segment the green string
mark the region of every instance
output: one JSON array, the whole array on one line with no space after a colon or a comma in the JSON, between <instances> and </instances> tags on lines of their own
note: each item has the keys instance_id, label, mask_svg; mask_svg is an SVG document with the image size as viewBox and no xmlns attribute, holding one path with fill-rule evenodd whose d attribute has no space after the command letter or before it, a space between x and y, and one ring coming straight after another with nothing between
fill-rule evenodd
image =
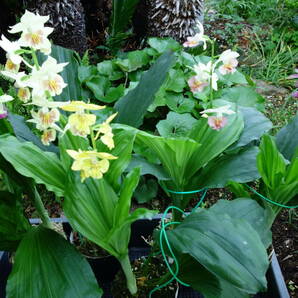
<instances>
[{"instance_id":1,"label":"green string","mask_svg":"<svg viewBox=\"0 0 298 298\"><path fill-rule=\"evenodd\" d=\"M284 208L292 209L293 208L298 208L298 205L293 206L289 206L278 203L271 200L259 193L254 189L248 185L246 184L244 185L247 187L253 192L261 198L270 203L277 206Z\"/></svg>"},{"instance_id":2,"label":"green string","mask_svg":"<svg viewBox=\"0 0 298 298\"><path fill-rule=\"evenodd\" d=\"M169 193L178 194L192 194L201 192L206 189L205 188L201 189L192 191L185 191L179 192L181 191L175 191L167 189L166 189Z\"/></svg>"},{"instance_id":3,"label":"green string","mask_svg":"<svg viewBox=\"0 0 298 298\"><path fill-rule=\"evenodd\" d=\"M172 225L177 225L182 222L173 222L165 223L169 210L176 210L180 212L185 216L185 212L179 208L175 206L169 206L163 214L161 221L161 229L159 237L160 247L161 253L168 269L171 274L172 274L172 278L166 282L159 286L156 286L149 294L149 298L151 298L153 293L165 287L175 280L179 283L187 287L191 286L190 285L182 281L178 278L179 270L179 263L174 253L167 236L166 228ZM169 191L169 192L182 194L189 193L196 193L204 191L201 199L192 210L191 214L200 206L204 199L206 195L208 189L204 188L204 189L196 191L190 192L179 192ZM168 261L164 248L163 242L165 242L171 257L174 261L175 267L175 272L172 268Z\"/></svg>"}]
</instances>

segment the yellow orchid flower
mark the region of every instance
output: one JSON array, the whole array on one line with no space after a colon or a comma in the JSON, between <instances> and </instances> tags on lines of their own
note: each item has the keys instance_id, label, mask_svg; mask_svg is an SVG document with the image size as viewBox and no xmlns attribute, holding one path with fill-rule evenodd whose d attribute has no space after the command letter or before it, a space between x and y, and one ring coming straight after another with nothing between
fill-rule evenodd
<instances>
[{"instance_id":1,"label":"yellow orchid flower","mask_svg":"<svg viewBox=\"0 0 298 298\"><path fill-rule=\"evenodd\" d=\"M64 111L73 112L82 112L85 110L100 110L105 108L105 106L101 106L93 104L88 104L82 101L71 101L70 103L66 105L61 107Z\"/></svg>"},{"instance_id":2,"label":"yellow orchid flower","mask_svg":"<svg viewBox=\"0 0 298 298\"><path fill-rule=\"evenodd\" d=\"M97 133L95 139L97 139L98 138L100 134L104 134L100 137L101 140L110 150L115 147L113 139L112 127L111 129L110 123L117 115L117 113L114 114L107 118L108 119L101 124L99 126L96 130L97 130Z\"/></svg>"},{"instance_id":3,"label":"yellow orchid flower","mask_svg":"<svg viewBox=\"0 0 298 298\"><path fill-rule=\"evenodd\" d=\"M75 171L81 171L81 181L84 182L85 178L92 177L96 179L100 179L104 176L102 175L107 172L109 168L109 160L117 159L118 158L108 153L103 152L89 151L83 151L67 150L67 153L75 160L71 168L71 169Z\"/></svg>"},{"instance_id":4,"label":"yellow orchid flower","mask_svg":"<svg viewBox=\"0 0 298 298\"><path fill-rule=\"evenodd\" d=\"M73 135L81 136L82 137L86 137L89 133L90 135L90 126L94 125L96 121L96 116L92 114L86 114L76 113L71 115L70 115L68 119L68 124L69 128Z\"/></svg>"}]
</instances>

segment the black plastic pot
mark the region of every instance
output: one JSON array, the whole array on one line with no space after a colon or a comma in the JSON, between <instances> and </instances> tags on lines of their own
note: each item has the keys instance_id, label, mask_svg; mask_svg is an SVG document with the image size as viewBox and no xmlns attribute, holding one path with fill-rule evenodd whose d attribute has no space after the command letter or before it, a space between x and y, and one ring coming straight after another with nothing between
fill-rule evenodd
<instances>
[{"instance_id":1,"label":"black plastic pot","mask_svg":"<svg viewBox=\"0 0 298 298\"><path fill-rule=\"evenodd\" d=\"M143 238L147 238L151 236L153 231L159 223L161 216L159 215L152 220L139 220L132 225L132 231L129 245L130 251L130 256L131 260L148 255L149 251L149 248ZM91 266L100 285L104 291L104 298L113 298L110 292L111 283L120 268L118 261L112 257L106 257L108 258L87 259ZM270 266L267 273L268 289L267 293L261 293L254 296L256 298L290 298L276 255L273 253ZM11 269L11 265L9 262L9 254L4 252L0 252L0 298L5 298L5 289L7 278ZM179 293L179 298L202 298L203 296L190 288L182 287ZM63 223L64 230L69 237L71 228L66 219L62 218L63 219L53 219L53 221ZM40 220L31 220L32 225L40 222ZM104 276L102 273L104 267ZM121 297L113 297L117 298Z\"/></svg>"}]
</instances>

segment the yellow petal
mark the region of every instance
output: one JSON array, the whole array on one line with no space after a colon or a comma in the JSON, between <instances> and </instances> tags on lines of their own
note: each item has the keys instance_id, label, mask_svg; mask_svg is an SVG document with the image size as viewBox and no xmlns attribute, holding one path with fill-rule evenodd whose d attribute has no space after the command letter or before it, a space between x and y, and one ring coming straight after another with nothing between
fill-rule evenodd
<instances>
[{"instance_id":1,"label":"yellow petal","mask_svg":"<svg viewBox=\"0 0 298 298\"><path fill-rule=\"evenodd\" d=\"M66 105L61 107L61 109L66 110L64 111L75 112L87 110L100 110L105 108L105 106L101 106L93 104L88 104L82 101L71 101L70 103Z\"/></svg>"}]
</instances>

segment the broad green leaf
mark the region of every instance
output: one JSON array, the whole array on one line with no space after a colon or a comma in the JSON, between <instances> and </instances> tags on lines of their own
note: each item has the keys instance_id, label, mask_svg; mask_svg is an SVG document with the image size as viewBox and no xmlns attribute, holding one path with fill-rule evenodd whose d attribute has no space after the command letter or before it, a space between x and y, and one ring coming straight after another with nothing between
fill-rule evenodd
<instances>
[{"instance_id":1,"label":"broad green leaf","mask_svg":"<svg viewBox=\"0 0 298 298\"><path fill-rule=\"evenodd\" d=\"M220 75L220 80L224 83L228 85L237 84L242 84L246 85L247 83L246 77L240 72L237 70L233 73L232 73L224 75Z\"/></svg>"},{"instance_id":2,"label":"broad green leaf","mask_svg":"<svg viewBox=\"0 0 298 298\"><path fill-rule=\"evenodd\" d=\"M134 197L135 197L138 203L142 204L148 202L153 199L157 196L158 188L158 184L156 180L154 179L147 179L143 177L141 177L140 181L134 193Z\"/></svg>"},{"instance_id":3,"label":"broad green leaf","mask_svg":"<svg viewBox=\"0 0 298 298\"><path fill-rule=\"evenodd\" d=\"M257 163L258 169L261 175L263 180L268 187L274 189L280 185L282 178L285 174L286 170L286 163L283 156L278 152L277 147L273 138L268 135L264 135L261 142L260 147L260 152L257 157Z\"/></svg>"},{"instance_id":4,"label":"broad green leaf","mask_svg":"<svg viewBox=\"0 0 298 298\"><path fill-rule=\"evenodd\" d=\"M126 59L118 59L115 61L116 65L118 65L121 70L125 72L131 72L136 70L149 63L150 59L149 55L144 51L138 51L129 52Z\"/></svg>"},{"instance_id":5,"label":"broad green leaf","mask_svg":"<svg viewBox=\"0 0 298 298\"><path fill-rule=\"evenodd\" d=\"M87 87L92 91L96 99L101 100L103 99L106 93L110 86L110 82L107 77L101 76L96 76L86 82Z\"/></svg>"},{"instance_id":6,"label":"broad green leaf","mask_svg":"<svg viewBox=\"0 0 298 298\"><path fill-rule=\"evenodd\" d=\"M228 88L223 90L222 93L221 99L226 101L235 103L241 106L248 107L254 107L261 111L265 110L264 109L264 98L260 95L251 87L241 86L236 86L238 87Z\"/></svg>"},{"instance_id":7,"label":"broad green leaf","mask_svg":"<svg viewBox=\"0 0 298 298\"><path fill-rule=\"evenodd\" d=\"M190 112L194 109L195 105L195 101L187 97L185 97L181 94L176 95L178 94L168 93L168 92L163 96L165 96L166 104L171 110L177 113L181 113L179 114Z\"/></svg>"},{"instance_id":8,"label":"broad green leaf","mask_svg":"<svg viewBox=\"0 0 298 298\"><path fill-rule=\"evenodd\" d=\"M155 49L159 54L161 54L169 50L176 51L182 48L182 47L178 42L171 38L160 38L152 37L154 38L149 38L148 43L149 44L151 48Z\"/></svg>"},{"instance_id":9,"label":"broad green leaf","mask_svg":"<svg viewBox=\"0 0 298 298\"><path fill-rule=\"evenodd\" d=\"M218 297L221 293L221 289L219 279L215 275L210 272L193 258L190 255L186 254L179 257L179 278L184 282L190 285L195 290L204 295L205 298L211 298Z\"/></svg>"},{"instance_id":10,"label":"broad green leaf","mask_svg":"<svg viewBox=\"0 0 298 298\"><path fill-rule=\"evenodd\" d=\"M159 133L162 137L180 137L187 136L189 132L193 127L197 121L196 119L191 116L191 114L180 114L173 112L169 112L167 116L166 120L163 120L159 121L156 127Z\"/></svg>"},{"instance_id":11,"label":"broad green leaf","mask_svg":"<svg viewBox=\"0 0 298 298\"><path fill-rule=\"evenodd\" d=\"M259 152L258 147L251 147L237 154L233 155L224 155L210 162L203 170L200 177L201 185L205 187L216 188L225 187L228 182L231 181L242 183L253 181L260 177L257 167L256 161L258 152Z\"/></svg>"},{"instance_id":12,"label":"broad green leaf","mask_svg":"<svg viewBox=\"0 0 298 298\"><path fill-rule=\"evenodd\" d=\"M7 192L0 191L0 251L15 251L17 248L19 243L26 233L30 228L30 224L24 216L21 204L14 194Z\"/></svg>"},{"instance_id":13,"label":"broad green leaf","mask_svg":"<svg viewBox=\"0 0 298 298\"><path fill-rule=\"evenodd\" d=\"M20 142L15 137L4 135L0 137L0 152L8 162L12 164L15 169L21 174L26 177L33 178L36 183L45 185L49 191L55 192L58 196L62 196L65 188L65 183L66 175L62 165L56 154L49 152L44 152L36 146L28 142Z\"/></svg>"},{"instance_id":14,"label":"broad green leaf","mask_svg":"<svg viewBox=\"0 0 298 298\"><path fill-rule=\"evenodd\" d=\"M144 116L149 106L153 101L156 93L159 89L163 83L166 77L168 71L173 62L174 58L173 53L164 53L156 62L147 72L143 74L141 79L137 87L130 91L127 95L123 97L116 103L115 108L118 112L118 115L116 119L118 123L126 124L130 125L134 127L138 127L142 124Z\"/></svg>"},{"instance_id":15,"label":"broad green leaf","mask_svg":"<svg viewBox=\"0 0 298 298\"><path fill-rule=\"evenodd\" d=\"M91 78L97 74L97 70L95 66L86 66L82 65L78 67L78 78L80 82L80 83L84 83L91 79Z\"/></svg>"},{"instance_id":16,"label":"broad green leaf","mask_svg":"<svg viewBox=\"0 0 298 298\"><path fill-rule=\"evenodd\" d=\"M229 146L229 150L232 150L246 145L255 140L256 140L260 139L263 134L267 132L272 128L272 124L270 120L266 118L263 114L254 108L246 107L240 107L240 110L243 115L244 119L244 128L242 133L238 141L230 147Z\"/></svg>"},{"instance_id":17,"label":"broad green leaf","mask_svg":"<svg viewBox=\"0 0 298 298\"><path fill-rule=\"evenodd\" d=\"M107 103L111 103L118 100L120 98L124 95L125 89L124 85L122 84L116 87L112 87L107 90L104 98L101 99L101 101Z\"/></svg>"},{"instance_id":18,"label":"broad green leaf","mask_svg":"<svg viewBox=\"0 0 298 298\"><path fill-rule=\"evenodd\" d=\"M99 74L102 75L106 76L112 81L118 80L124 77L124 73L119 69L114 60L106 60L97 64L97 69Z\"/></svg>"},{"instance_id":19,"label":"broad green leaf","mask_svg":"<svg viewBox=\"0 0 298 298\"><path fill-rule=\"evenodd\" d=\"M167 79L165 83L164 89L167 91L171 91L179 93L181 93L186 86L186 82L184 76L184 72L180 69L170 69Z\"/></svg>"},{"instance_id":20,"label":"broad green leaf","mask_svg":"<svg viewBox=\"0 0 298 298\"><path fill-rule=\"evenodd\" d=\"M227 214L233 218L237 218L246 220L255 230L259 235L263 243L266 248L272 243L272 234L270 230L271 226L270 220L267 213L266 209L262 208L257 202L251 199L247 198L240 198L230 201L224 200L220 200L209 209L219 214Z\"/></svg>"},{"instance_id":21,"label":"broad green leaf","mask_svg":"<svg viewBox=\"0 0 298 298\"><path fill-rule=\"evenodd\" d=\"M284 156L284 157L290 161L298 147L298 113L290 122L287 126L284 127L277 133L276 138L276 144L278 149Z\"/></svg>"},{"instance_id":22,"label":"broad green leaf","mask_svg":"<svg viewBox=\"0 0 298 298\"><path fill-rule=\"evenodd\" d=\"M206 164L211 160L220 154L231 145L238 140L240 135L243 130L244 124L242 116L239 112L238 114L233 115L228 118L228 123L225 127L218 131L211 129L208 124L206 118L201 118L193 128L189 134L189 137L200 143L202 145L198 153L200 156L200 168Z\"/></svg>"},{"instance_id":23,"label":"broad green leaf","mask_svg":"<svg viewBox=\"0 0 298 298\"><path fill-rule=\"evenodd\" d=\"M184 138L165 138L156 136L140 131L137 136L137 141L147 146L152 149L160 160L164 168L169 176L173 181L178 189L182 189L187 182L190 177L201 167L200 161L201 157L199 153L200 151L200 144L190 139Z\"/></svg>"},{"instance_id":24,"label":"broad green leaf","mask_svg":"<svg viewBox=\"0 0 298 298\"><path fill-rule=\"evenodd\" d=\"M149 174L154 176L159 180L169 180L169 178L162 166L152 163L149 161L140 156L135 154L136 155L132 155L132 158L130 163L127 169L127 171L129 171L134 168L139 167L141 170L141 176Z\"/></svg>"},{"instance_id":25,"label":"broad green leaf","mask_svg":"<svg viewBox=\"0 0 298 298\"><path fill-rule=\"evenodd\" d=\"M248 294L227 282L222 279L220 279L220 283L221 291L220 296L217 297L220 298L249 298L252 296Z\"/></svg>"},{"instance_id":26,"label":"broad green leaf","mask_svg":"<svg viewBox=\"0 0 298 298\"><path fill-rule=\"evenodd\" d=\"M205 267L209 271L219 278L224 280L236 287L251 294L265 290L267 283L265 275L269 265L267 253L265 248L261 241L259 236L249 223L243 219L233 218L226 214L219 214L210 210L201 210L198 212L190 215L178 226L173 230L167 232L168 238L173 249L181 254L188 254Z\"/></svg>"},{"instance_id":27,"label":"broad green leaf","mask_svg":"<svg viewBox=\"0 0 298 298\"><path fill-rule=\"evenodd\" d=\"M12 271L9 277L6 290L8 298L39 297L49 297L53 298L68 297L88 297L97 298L102 296L102 291L98 286L96 279L87 261L64 238L55 231L41 227L31 229L22 240L17 250Z\"/></svg>"},{"instance_id":28,"label":"broad green leaf","mask_svg":"<svg viewBox=\"0 0 298 298\"><path fill-rule=\"evenodd\" d=\"M40 138L33 134L33 133L26 124L25 121L24 117L11 113L8 114L8 119L13 129L15 136L21 141L27 141L31 142L38 147L44 151L55 152L53 153L58 153L58 148L52 144L48 146L43 145L40 139Z\"/></svg>"}]
</instances>

